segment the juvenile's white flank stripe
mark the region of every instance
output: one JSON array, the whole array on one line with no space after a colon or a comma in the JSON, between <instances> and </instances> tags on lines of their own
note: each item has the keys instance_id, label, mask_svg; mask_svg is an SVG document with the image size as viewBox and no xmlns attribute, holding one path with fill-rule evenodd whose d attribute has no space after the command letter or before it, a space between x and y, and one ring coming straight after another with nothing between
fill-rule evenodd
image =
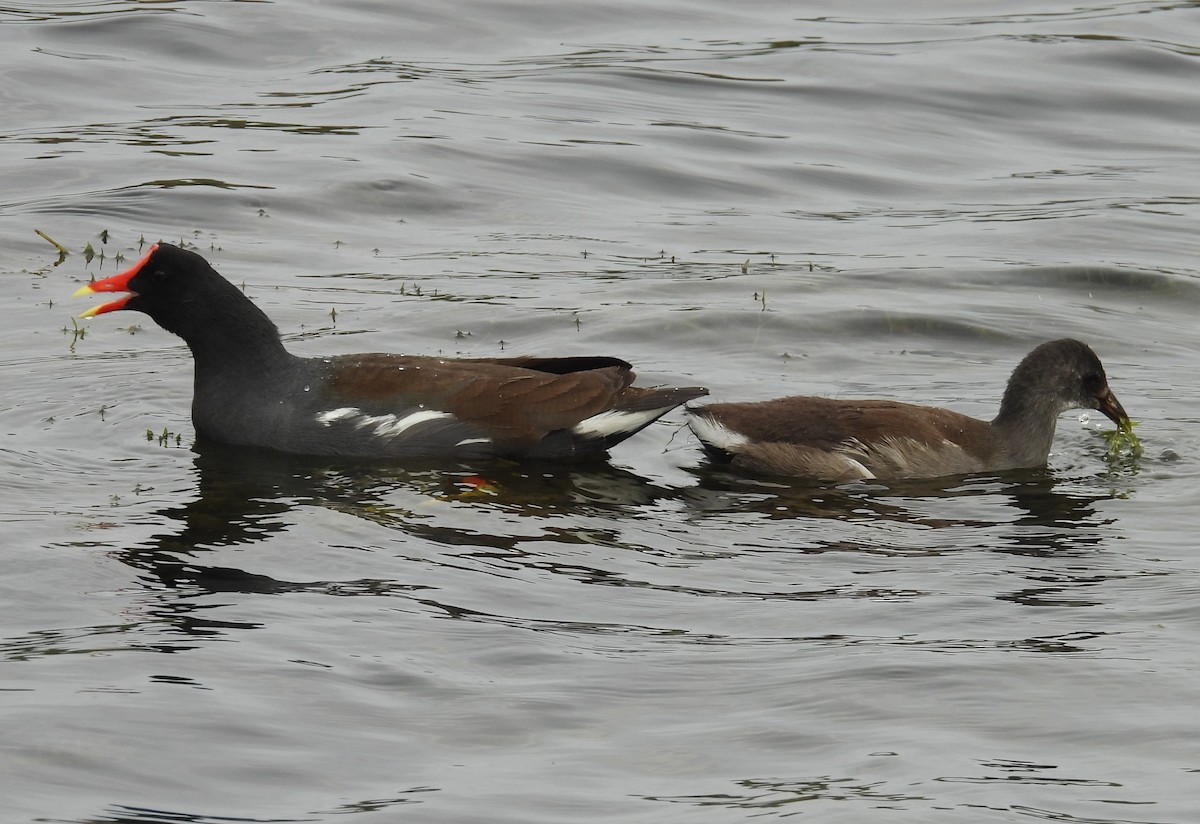
<instances>
[{"instance_id":1,"label":"juvenile's white flank stripe","mask_svg":"<svg viewBox=\"0 0 1200 824\"><path fill-rule=\"evenodd\" d=\"M688 419L689 425L699 440L713 447L729 452L735 452L749 442L748 438L744 435L728 428L706 415L691 413Z\"/></svg>"},{"instance_id":2,"label":"juvenile's white flank stripe","mask_svg":"<svg viewBox=\"0 0 1200 824\"><path fill-rule=\"evenodd\" d=\"M316 416L316 421L327 427L333 422L353 417L360 414L360 409L352 407L344 407L320 413Z\"/></svg>"},{"instance_id":3,"label":"juvenile's white flank stripe","mask_svg":"<svg viewBox=\"0 0 1200 824\"><path fill-rule=\"evenodd\" d=\"M870 480L875 479L876 476L864 465L859 461L842 454L840 456L853 466L857 468L857 470L861 472L861 480Z\"/></svg>"},{"instance_id":4,"label":"juvenile's white flank stripe","mask_svg":"<svg viewBox=\"0 0 1200 824\"><path fill-rule=\"evenodd\" d=\"M635 412L612 410L603 412L583 420L576 424L572 429L575 434L585 437L596 437L600 438L629 431L635 430L654 420L667 410L660 409Z\"/></svg>"}]
</instances>

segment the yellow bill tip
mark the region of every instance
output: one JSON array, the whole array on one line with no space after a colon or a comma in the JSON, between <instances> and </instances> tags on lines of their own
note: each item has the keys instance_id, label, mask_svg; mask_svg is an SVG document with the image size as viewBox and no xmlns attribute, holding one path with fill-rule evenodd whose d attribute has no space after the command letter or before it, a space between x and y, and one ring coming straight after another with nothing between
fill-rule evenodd
<instances>
[{"instance_id":1,"label":"yellow bill tip","mask_svg":"<svg viewBox=\"0 0 1200 824\"><path fill-rule=\"evenodd\" d=\"M94 289L92 288L92 284L88 283L81 287L75 292L73 293L72 297L79 297L85 295L94 293Z\"/></svg>"}]
</instances>

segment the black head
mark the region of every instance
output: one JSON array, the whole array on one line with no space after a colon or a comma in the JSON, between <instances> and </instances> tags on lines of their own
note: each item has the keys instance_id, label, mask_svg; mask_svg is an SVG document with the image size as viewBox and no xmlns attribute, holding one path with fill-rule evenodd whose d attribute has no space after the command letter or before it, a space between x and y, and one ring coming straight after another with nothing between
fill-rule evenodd
<instances>
[{"instance_id":1,"label":"black head","mask_svg":"<svg viewBox=\"0 0 1200 824\"><path fill-rule=\"evenodd\" d=\"M87 317L119 310L140 311L148 315L161 327L185 339L193 348L207 340L253 338L279 338L274 325L240 290L217 273L203 257L196 253L167 243L157 243L130 268L108 278L84 286L75 294L126 292L130 294L82 313Z\"/></svg>"}]
</instances>

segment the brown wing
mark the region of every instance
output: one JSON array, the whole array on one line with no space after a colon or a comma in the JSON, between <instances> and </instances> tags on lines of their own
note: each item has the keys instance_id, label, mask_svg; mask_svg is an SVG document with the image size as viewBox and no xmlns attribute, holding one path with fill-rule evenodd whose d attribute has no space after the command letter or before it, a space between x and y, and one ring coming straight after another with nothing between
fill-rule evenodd
<instances>
[{"instance_id":1,"label":"brown wing","mask_svg":"<svg viewBox=\"0 0 1200 824\"><path fill-rule=\"evenodd\" d=\"M534 441L551 431L570 428L582 420L612 408L620 394L633 381L633 373L620 361L603 367L559 373L547 368L533 369L520 365L528 361L546 367L554 359L463 360L384 354L373 354L330 358L330 402L340 405L360 406L366 403L379 410L419 407L452 413L461 420L482 427L495 438ZM580 364L609 359L566 359Z\"/></svg>"},{"instance_id":2,"label":"brown wing","mask_svg":"<svg viewBox=\"0 0 1200 824\"><path fill-rule=\"evenodd\" d=\"M891 438L905 438L931 444L947 441L965 446L980 438L987 439L989 424L949 410L881 400L850 401L815 397L796 396L756 403L709 404L704 410L726 427L759 442L784 442L830 449L852 440L869 445Z\"/></svg>"}]
</instances>

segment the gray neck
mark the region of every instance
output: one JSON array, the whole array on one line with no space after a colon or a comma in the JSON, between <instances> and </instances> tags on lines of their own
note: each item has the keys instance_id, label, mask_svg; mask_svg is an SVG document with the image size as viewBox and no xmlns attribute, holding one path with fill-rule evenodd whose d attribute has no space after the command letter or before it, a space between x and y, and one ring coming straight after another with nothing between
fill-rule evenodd
<instances>
[{"instance_id":1,"label":"gray neck","mask_svg":"<svg viewBox=\"0 0 1200 824\"><path fill-rule=\"evenodd\" d=\"M991 424L1003 448L1018 466L1031 466L1045 463L1050 451L1056 428L1057 418L1066 407L1057 397L1033 387L1010 383L1002 401L1000 411Z\"/></svg>"}]
</instances>

